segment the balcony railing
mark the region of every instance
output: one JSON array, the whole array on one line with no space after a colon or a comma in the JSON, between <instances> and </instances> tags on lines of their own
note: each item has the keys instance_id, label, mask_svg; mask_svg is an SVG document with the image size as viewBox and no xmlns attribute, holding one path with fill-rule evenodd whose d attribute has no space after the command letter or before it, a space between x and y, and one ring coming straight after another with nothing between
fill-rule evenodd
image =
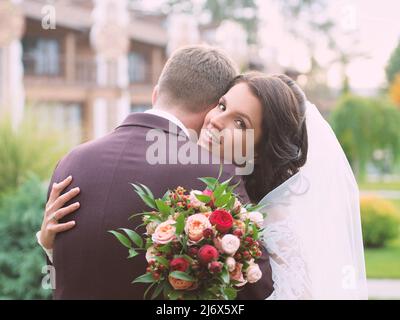
<instances>
[{"instance_id":1,"label":"balcony railing","mask_svg":"<svg viewBox=\"0 0 400 320\"><path fill-rule=\"evenodd\" d=\"M30 81L41 83L60 83L68 85L98 86L97 81L98 71L95 59L80 56L69 59L62 55L48 59L41 57L25 55L23 56L24 74ZM134 74L129 77L130 84L137 84L152 85L152 80L151 67L146 65L143 72L143 65L140 69L142 74ZM105 76L107 78L109 85L116 84L117 74L117 69L115 65L110 65Z\"/></svg>"}]
</instances>

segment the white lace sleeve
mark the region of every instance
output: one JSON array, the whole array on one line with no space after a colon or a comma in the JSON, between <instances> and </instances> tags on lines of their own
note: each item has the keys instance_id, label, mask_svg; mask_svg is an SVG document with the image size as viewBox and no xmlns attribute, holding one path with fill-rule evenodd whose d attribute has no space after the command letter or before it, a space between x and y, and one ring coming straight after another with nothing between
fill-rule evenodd
<instances>
[{"instance_id":1,"label":"white lace sleeve","mask_svg":"<svg viewBox=\"0 0 400 320\"><path fill-rule=\"evenodd\" d=\"M53 250L51 249L46 249L43 245L40 240L40 235L41 231L38 231L36 234L37 241L38 243L42 248L45 252L49 259L52 264L53 262Z\"/></svg>"},{"instance_id":2,"label":"white lace sleeve","mask_svg":"<svg viewBox=\"0 0 400 320\"><path fill-rule=\"evenodd\" d=\"M301 247L295 234L292 221L289 215L284 212L284 208L278 207L268 211L265 223L264 236L264 243L270 255L270 261L272 272L272 278L274 282L274 292L267 298L270 300L293 300L312 299L311 292L311 285L309 276L307 271L307 267L301 251Z\"/></svg>"}]
</instances>

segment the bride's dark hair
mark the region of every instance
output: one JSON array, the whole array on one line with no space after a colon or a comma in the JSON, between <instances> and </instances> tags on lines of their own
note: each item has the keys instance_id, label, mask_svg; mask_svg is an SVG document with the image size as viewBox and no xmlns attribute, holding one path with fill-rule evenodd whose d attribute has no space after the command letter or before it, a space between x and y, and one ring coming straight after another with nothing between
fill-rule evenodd
<instances>
[{"instance_id":1,"label":"bride's dark hair","mask_svg":"<svg viewBox=\"0 0 400 320\"><path fill-rule=\"evenodd\" d=\"M283 74L267 75L255 72L237 76L230 85L230 88L239 83L246 83L252 92L259 100L262 106L262 132L261 139L255 147L255 163L253 173L243 177L246 189L252 202L258 202L268 193L292 176L305 164L308 150L308 142L305 118L305 105L306 99L303 92L294 80Z\"/></svg>"}]
</instances>

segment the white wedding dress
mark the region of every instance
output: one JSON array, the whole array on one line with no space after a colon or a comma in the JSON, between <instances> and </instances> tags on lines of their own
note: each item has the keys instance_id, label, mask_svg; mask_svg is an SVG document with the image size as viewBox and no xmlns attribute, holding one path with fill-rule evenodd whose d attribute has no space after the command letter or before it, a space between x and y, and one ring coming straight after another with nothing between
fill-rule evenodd
<instances>
[{"instance_id":1,"label":"white wedding dress","mask_svg":"<svg viewBox=\"0 0 400 320\"><path fill-rule=\"evenodd\" d=\"M262 210L268 213L265 221L263 237L265 245L269 253L274 283L274 291L268 299L274 300L279 299L367 299L367 289L360 218L358 187L351 169L341 147L332 130L314 105L307 101L306 118L309 146L306 165L300 171L263 198L260 203L266 206Z\"/></svg>"}]
</instances>

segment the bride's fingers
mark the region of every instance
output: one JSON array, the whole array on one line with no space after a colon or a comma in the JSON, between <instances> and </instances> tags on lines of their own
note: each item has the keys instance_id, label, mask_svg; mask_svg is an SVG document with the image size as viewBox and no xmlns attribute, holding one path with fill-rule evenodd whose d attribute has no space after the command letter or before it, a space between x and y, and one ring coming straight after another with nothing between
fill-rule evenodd
<instances>
[{"instance_id":1,"label":"bride's fingers","mask_svg":"<svg viewBox=\"0 0 400 320\"><path fill-rule=\"evenodd\" d=\"M49 226L48 225L48 229L51 233L55 234L66 231L72 229L75 225L76 224L75 221L68 221L70 222L60 224L56 224Z\"/></svg>"},{"instance_id":2,"label":"bride's fingers","mask_svg":"<svg viewBox=\"0 0 400 320\"><path fill-rule=\"evenodd\" d=\"M59 183L54 183L52 187L51 192L49 196L49 201L48 199L47 205L51 205L60 195L63 190L72 182L72 177L71 175Z\"/></svg>"},{"instance_id":3,"label":"bride's fingers","mask_svg":"<svg viewBox=\"0 0 400 320\"><path fill-rule=\"evenodd\" d=\"M64 206L65 204L66 203L75 197L80 193L80 191L79 187L77 187L72 189L66 193L60 196L55 200L51 206L50 205L49 211L54 212Z\"/></svg>"},{"instance_id":4,"label":"bride's fingers","mask_svg":"<svg viewBox=\"0 0 400 320\"><path fill-rule=\"evenodd\" d=\"M58 210L53 214L46 219L48 219L47 223L51 222L55 222L61 219L67 215L74 212L80 207L80 203L78 202L76 202L64 208L62 208Z\"/></svg>"}]
</instances>

